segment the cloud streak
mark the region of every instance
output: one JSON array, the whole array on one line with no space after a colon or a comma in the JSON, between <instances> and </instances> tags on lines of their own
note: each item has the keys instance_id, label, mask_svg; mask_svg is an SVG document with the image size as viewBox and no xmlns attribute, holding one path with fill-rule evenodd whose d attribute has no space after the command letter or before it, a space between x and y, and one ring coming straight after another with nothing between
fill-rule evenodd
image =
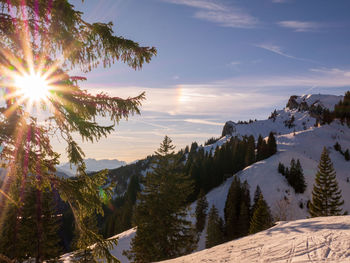
<instances>
[{"instance_id":1,"label":"cloud streak","mask_svg":"<svg viewBox=\"0 0 350 263\"><path fill-rule=\"evenodd\" d=\"M256 27L258 23L258 19L249 14L245 11L239 8L231 6L228 6L219 1L207 0L162 0L165 2L175 4L188 6L197 9L194 15L195 18L215 23L219 25L224 27L239 28L252 28Z\"/></svg>"},{"instance_id":2,"label":"cloud streak","mask_svg":"<svg viewBox=\"0 0 350 263\"><path fill-rule=\"evenodd\" d=\"M186 122L198 124L210 125L217 126L223 126L224 124L225 123L210 121L211 120L197 119L185 119L184 121Z\"/></svg>"},{"instance_id":3,"label":"cloud streak","mask_svg":"<svg viewBox=\"0 0 350 263\"><path fill-rule=\"evenodd\" d=\"M255 44L254 46L274 53L291 59L308 62L315 63L319 63L319 62L309 59L302 58L291 55L283 51L283 49L279 46L271 44Z\"/></svg>"},{"instance_id":4,"label":"cloud streak","mask_svg":"<svg viewBox=\"0 0 350 263\"><path fill-rule=\"evenodd\" d=\"M296 32L307 32L316 31L320 29L322 25L320 23L303 21L289 20L291 21L281 21L277 23L280 26L286 28L292 29Z\"/></svg>"}]
</instances>

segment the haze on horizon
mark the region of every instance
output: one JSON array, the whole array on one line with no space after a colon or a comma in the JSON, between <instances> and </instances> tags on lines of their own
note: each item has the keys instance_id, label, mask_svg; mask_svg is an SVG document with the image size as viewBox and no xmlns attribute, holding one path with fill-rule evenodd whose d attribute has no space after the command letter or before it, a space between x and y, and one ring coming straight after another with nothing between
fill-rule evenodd
<instances>
[{"instance_id":1,"label":"haze on horizon","mask_svg":"<svg viewBox=\"0 0 350 263\"><path fill-rule=\"evenodd\" d=\"M233 121L266 118L275 108L280 109L284 107L290 95L298 94L319 93L342 95L350 87L350 38L348 32L350 21L348 14L350 2L346 0L333 1L319 0L302 1L298 0L264 0L242 1L212 0L103 0L86 2L76 1L76 7L84 12L84 16L89 21L113 22L115 33L149 46L155 46L159 54L140 71L135 71L119 62L109 68L100 67L88 74L73 72L88 79L81 86L91 92L104 91L116 96L123 97L134 96L146 90L146 99L141 110L141 116L131 116L128 121L121 121L113 134L97 143L82 143L87 158L104 159L117 159L129 162L146 157L154 152L165 135L171 136L178 150L195 141L202 143L209 138L220 136L224 123L229 120ZM54 148L60 152L64 152L64 146L58 141L54 141ZM62 155L61 161L66 161L66 157Z\"/></svg>"}]
</instances>

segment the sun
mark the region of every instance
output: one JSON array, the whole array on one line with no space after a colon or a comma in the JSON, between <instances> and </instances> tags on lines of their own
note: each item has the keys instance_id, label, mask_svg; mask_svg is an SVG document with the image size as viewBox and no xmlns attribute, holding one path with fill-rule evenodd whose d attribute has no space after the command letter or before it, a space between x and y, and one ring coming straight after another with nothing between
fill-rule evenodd
<instances>
[{"instance_id":1,"label":"sun","mask_svg":"<svg viewBox=\"0 0 350 263\"><path fill-rule=\"evenodd\" d=\"M33 73L31 74L19 75L15 77L15 86L18 90L18 94L24 98L25 99L30 101L31 102L37 102L44 101L48 98L49 94L50 88L49 82L44 77L37 73Z\"/></svg>"}]
</instances>

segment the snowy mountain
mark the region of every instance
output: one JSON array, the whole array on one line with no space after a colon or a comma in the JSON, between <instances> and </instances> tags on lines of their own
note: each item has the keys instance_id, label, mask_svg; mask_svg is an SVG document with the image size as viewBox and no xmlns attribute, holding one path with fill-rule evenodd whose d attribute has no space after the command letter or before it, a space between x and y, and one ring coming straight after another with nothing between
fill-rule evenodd
<instances>
[{"instance_id":1,"label":"snowy mountain","mask_svg":"<svg viewBox=\"0 0 350 263\"><path fill-rule=\"evenodd\" d=\"M89 158L84 160L86 165L86 168L88 172L96 172L105 169L113 169L126 165L126 162L115 159L111 160L107 159L103 159L99 160ZM76 168L73 164L72 169L70 163L65 163L57 167L57 170L66 174L70 176L74 176L76 172Z\"/></svg>"},{"instance_id":2,"label":"snowy mountain","mask_svg":"<svg viewBox=\"0 0 350 263\"><path fill-rule=\"evenodd\" d=\"M269 158L255 163L236 174L243 181L247 181L250 187L251 200L258 184L274 216L279 217L281 213L285 214L286 220L293 220L304 219L308 217L307 203L311 198L311 194L317 167L323 147L328 148L337 175L337 179L345 202L343 209L350 212L350 161L346 161L342 154L334 150L334 146L337 141L344 150L350 148L350 128L336 120L329 125L315 125L322 109L326 108L331 109L341 100L343 96L323 95L307 95L303 96L292 96L289 100L285 109L274 112L269 119L256 121L249 123L241 123L227 122L224 128L223 137L212 145L204 146L208 152L223 144L233 136L254 135L256 140L260 134L265 138L272 130L276 135L278 152ZM250 236L179 259L172 262L200 262L204 261L219 262L226 262L237 258L234 262L248 262L276 260L285 262L293 258L299 262L329 258L341 262L346 257L350 262L350 253L345 251L349 246L349 227L344 226L350 222L350 217L338 217L334 219L326 218L319 218L280 224L269 230ZM302 194L296 194L283 175L277 171L279 161L288 167L292 158L300 160L307 185L306 191ZM224 207L228 191L234 177L230 177L218 187L210 191L206 196L210 207L214 204L218 208L220 216L224 216ZM123 262L130 262L122 254L122 250L127 249L136 230L132 229L117 235L120 237L118 246L111 251ZM199 239L197 251L205 249L205 240L206 230L205 228ZM195 201L191 206L192 214L195 209ZM196 218L188 216L194 222ZM330 223L334 223L333 229Z\"/></svg>"}]
</instances>

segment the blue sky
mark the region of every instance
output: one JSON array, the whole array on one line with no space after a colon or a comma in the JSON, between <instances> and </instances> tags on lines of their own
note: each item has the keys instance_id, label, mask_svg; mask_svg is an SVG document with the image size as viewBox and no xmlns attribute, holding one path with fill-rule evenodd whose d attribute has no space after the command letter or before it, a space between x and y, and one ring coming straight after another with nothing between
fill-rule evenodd
<instances>
[{"instance_id":1,"label":"blue sky","mask_svg":"<svg viewBox=\"0 0 350 263\"><path fill-rule=\"evenodd\" d=\"M290 95L312 93L344 94L350 84L350 18L348 14L350 7L350 1L344 0L331 1L325 0L252 0L248 1L216 0L116 0L82 1L74 0L73 4L84 13L84 17L89 21L113 22L115 34L137 41L144 46L155 46L158 50L158 55L140 71L135 71L120 63L116 64L109 68L100 67L87 74L79 73L89 78L83 87L92 91L106 91L114 95L125 97L136 95L145 90L147 98L142 108L142 115L131 117L128 122L122 121L116 128L116 132L96 145L82 144L88 158L103 158L130 161L142 158L156 150L165 134L171 137L178 149L194 141L202 143L211 136L220 136L223 125L227 120L265 119L275 108L279 109L284 107ZM56 142L57 150L63 151L63 146Z\"/></svg>"}]
</instances>

